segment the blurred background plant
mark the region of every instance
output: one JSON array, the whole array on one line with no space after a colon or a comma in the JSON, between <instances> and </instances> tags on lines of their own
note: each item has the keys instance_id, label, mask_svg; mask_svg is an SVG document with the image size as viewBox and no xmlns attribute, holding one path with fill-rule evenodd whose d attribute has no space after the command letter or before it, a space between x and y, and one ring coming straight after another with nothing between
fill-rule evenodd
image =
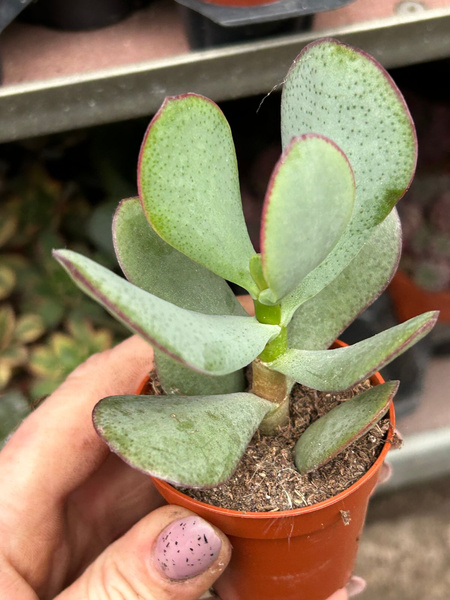
<instances>
[{"instance_id":1,"label":"blurred background plant","mask_svg":"<svg viewBox=\"0 0 450 600\"><path fill-rule=\"evenodd\" d=\"M102 158L112 153L101 153L102 144L109 142L100 135L94 143L78 133L68 137L7 146L9 152L0 152L0 443L33 406L57 387L74 368L92 354L107 349L127 335L125 329L74 287L69 278L51 257L51 250L56 247L69 246L87 254L111 269L116 266L111 237L111 218L119 196L134 195L135 191L112 163ZM77 160L71 168L67 169L67 155L97 157L92 160ZM90 152L94 144L96 152Z\"/></svg>"},{"instance_id":2,"label":"blurred background plant","mask_svg":"<svg viewBox=\"0 0 450 600\"><path fill-rule=\"evenodd\" d=\"M425 289L434 292L450 289L450 174L428 174L417 177L409 193L403 206L398 205L403 227L403 251L400 267L416 284Z\"/></svg>"}]
</instances>

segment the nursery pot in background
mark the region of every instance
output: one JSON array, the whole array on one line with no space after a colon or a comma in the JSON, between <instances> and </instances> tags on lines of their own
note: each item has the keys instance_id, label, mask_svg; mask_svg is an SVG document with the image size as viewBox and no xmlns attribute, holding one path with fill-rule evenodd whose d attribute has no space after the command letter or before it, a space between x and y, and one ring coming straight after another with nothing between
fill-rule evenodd
<instances>
[{"instance_id":1,"label":"nursery pot in background","mask_svg":"<svg viewBox=\"0 0 450 600\"><path fill-rule=\"evenodd\" d=\"M191 48L200 48L242 42L252 39L284 34L293 30L305 30L310 28L312 20L312 15L318 12L335 9L355 0L176 0L181 6L180 10L185 26Z\"/></svg>"},{"instance_id":2,"label":"nursery pot in background","mask_svg":"<svg viewBox=\"0 0 450 600\"><path fill-rule=\"evenodd\" d=\"M334 497L311 506L287 511L259 513L243 512L216 507L191 498L164 481L153 478L155 486L167 502L185 507L204 518L223 531L230 539L233 549L231 561L225 572L216 583L215 590L222 600L325 600L335 591L345 586L353 571L360 535L364 524L369 498L377 482L380 469L390 448L394 433L395 421L394 407L392 403L389 412L390 426L385 444L375 463L356 483ZM371 377L371 382L375 385L385 382L378 373ZM146 380L139 388L138 393L146 393Z\"/></svg>"},{"instance_id":3,"label":"nursery pot in background","mask_svg":"<svg viewBox=\"0 0 450 600\"><path fill-rule=\"evenodd\" d=\"M118 22L125 18L135 10L142 7L149 0L94 0L78 0L74 2L68 2L64 0L34 0L30 7L22 14L21 19L28 22L58 29L72 31L90 30L108 26Z\"/></svg>"},{"instance_id":4,"label":"nursery pot in background","mask_svg":"<svg viewBox=\"0 0 450 600\"><path fill-rule=\"evenodd\" d=\"M443 323L450 323L450 290L446 290L435 292L424 289L418 285L407 275L401 271L397 271L388 288L388 291L394 305L396 314L400 322L404 322L418 314L432 310L440 310L439 321Z\"/></svg>"}]
</instances>

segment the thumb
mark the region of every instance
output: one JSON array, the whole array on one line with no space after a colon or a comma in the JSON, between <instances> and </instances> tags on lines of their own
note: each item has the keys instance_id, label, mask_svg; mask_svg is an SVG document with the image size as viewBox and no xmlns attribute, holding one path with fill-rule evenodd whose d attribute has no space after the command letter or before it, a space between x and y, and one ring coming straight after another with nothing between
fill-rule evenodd
<instances>
[{"instance_id":1,"label":"thumb","mask_svg":"<svg viewBox=\"0 0 450 600\"><path fill-rule=\"evenodd\" d=\"M123 536L110 545L87 569L73 584L57 596L56 600L117 600L196 600L210 588L228 564L231 553L231 545L224 534L190 511L178 506L164 506L147 515Z\"/></svg>"}]
</instances>

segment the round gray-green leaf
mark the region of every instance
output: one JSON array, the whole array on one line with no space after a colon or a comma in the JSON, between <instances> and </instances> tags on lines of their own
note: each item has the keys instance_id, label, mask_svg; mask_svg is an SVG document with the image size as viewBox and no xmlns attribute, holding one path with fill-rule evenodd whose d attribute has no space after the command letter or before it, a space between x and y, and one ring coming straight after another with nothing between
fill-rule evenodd
<instances>
[{"instance_id":1,"label":"round gray-green leaf","mask_svg":"<svg viewBox=\"0 0 450 600\"><path fill-rule=\"evenodd\" d=\"M166 394L183 395L189 396L200 395L214 395L231 393L244 391L246 388L246 381L243 369L224 375L218 376L201 373L186 366L179 361L174 359L165 352L155 349L154 357L155 361L155 366L160 382Z\"/></svg>"},{"instance_id":2,"label":"round gray-green leaf","mask_svg":"<svg viewBox=\"0 0 450 600\"><path fill-rule=\"evenodd\" d=\"M138 177L139 193L145 213L155 231L170 245L225 279L239 284L255 295L258 291L249 271L249 260L255 253L249 237L243 216L236 156L231 131L223 113L213 101L195 94L187 94L182 96L167 98L149 126L140 153Z\"/></svg>"},{"instance_id":3,"label":"round gray-green leaf","mask_svg":"<svg viewBox=\"0 0 450 600\"><path fill-rule=\"evenodd\" d=\"M350 346L327 350L316 350L318 351L290 349L274 361L270 363L270 367L292 378L297 382L319 391L343 391L350 388L369 377L388 364L429 333L435 324L439 313L432 310Z\"/></svg>"},{"instance_id":4,"label":"round gray-green leaf","mask_svg":"<svg viewBox=\"0 0 450 600\"><path fill-rule=\"evenodd\" d=\"M354 319L378 297L388 284L396 270L401 250L401 228L397 212L395 208L382 223L375 228L372 236L346 268L327 286L316 295L298 308L288 326L288 346L292 348L314 350L327 349Z\"/></svg>"},{"instance_id":5,"label":"round gray-green leaf","mask_svg":"<svg viewBox=\"0 0 450 600\"><path fill-rule=\"evenodd\" d=\"M247 315L238 301L226 281L211 271L192 260L168 244L155 233L144 214L139 198L128 198L120 203L115 213L113 223L113 236L116 253L122 270L130 282L147 291L182 308L206 314ZM167 354L155 349L155 358L156 368L162 385L166 393L179 393L187 395L229 393L245 390L243 370L221 376L204 375L187 367Z\"/></svg>"},{"instance_id":6,"label":"round gray-green leaf","mask_svg":"<svg viewBox=\"0 0 450 600\"><path fill-rule=\"evenodd\" d=\"M386 413L393 398L398 388L398 381L392 381L371 388L342 403L320 418L308 427L297 442L294 449L294 462L300 473L309 472L325 464L372 428L379 419Z\"/></svg>"},{"instance_id":7,"label":"round gray-green leaf","mask_svg":"<svg viewBox=\"0 0 450 600\"><path fill-rule=\"evenodd\" d=\"M281 332L279 326L259 323L253 316L206 315L180 308L141 289L86 257L69 250L53 251L54 256L66 270L78 286L133 332L170 355L198 371L215 375L225 375L238 370L251 363L262 351L267 343Z\"/></svg>"},{"instance_id":8,"label":"round gray-green leaf","mask_svg":"<svg viewBox=\"0 0 450 600\"><path fill-rule=\"evenodd\" d=\"M415 129L403 97L387 72L371 57L362 51L332 39L323 39L308 45L296 59L287 76L283 91L281 112L283 145L287 146L292 138L310 132L323 135L333 140L345 153L353 169L356 183L356 199L352 220L341 238L328 257L301 282L282 302L283 322L287 323L297 307L311 298L332 281L351 261L371 235L374 227L384 219L409 187L415 170L417 151Z\"/></svg>"},{"instance_id":9,"label":"round gray-green leaf","mask_svg":"<svg viewBox=\"0 0 450 600\"><path fill-rule=\"evenodd\" d=\"M247 392L226 395L189 397L141 396L114 396L103 399L94 409L94 425L113 451L134 467L144 472L173 483L191 487L202 487L219 485L232 475L244 451L263 418L273 407L272 403Z\"/></svg>"},{"instance_id":10,"label":"round gray-green leaf","mask_svg":"<svg viewBox=\"0 0 450 600\"><path fill-rule=\"evenodd\" d=\"M211 271L186 256L165 242L152 228L145 216L139 198L128 198L120 203L115 213L113 223L113 237L117 258L124 273L130 282L151 293L180 307L207 314L247 315L226 281Z\"/></svg>"},{"instance_id":11,"label":"round gray-green leaf","mask_svg":"<svg viewBox=\"0 0 450 600\"><path fill-rule=\"evenodd\" d=\"M341 236L351 218L355 194L355 183L351 167L343 152L330 140L314 134L309 134L298 138L294 138L282 156L272 176L265 201L261 233L262 262L264 276L269 288L260 294L259 300L263 302L266 295L275 303L297 286L299 282L325 258Z\"/></svg>"},{"instance_id":12,"label":"round gray-green leaf","mask_svg":"<svg viewBox=\"0 0 450 600\"><path fill-rule=\"evenodd\" d=\"M306 47L294 62L287 76L283 89L281 113L283 146L287 147L292 138L310 132L326 136L338 144L348 158L353 169L357 187L355 220L359 221L360 230L370 227L382 221L409 186L415 167L417 152L416 136L411 117L401 93L387 72L370 55L331 38L314 42Z\"/></svg>"}]
</instances>

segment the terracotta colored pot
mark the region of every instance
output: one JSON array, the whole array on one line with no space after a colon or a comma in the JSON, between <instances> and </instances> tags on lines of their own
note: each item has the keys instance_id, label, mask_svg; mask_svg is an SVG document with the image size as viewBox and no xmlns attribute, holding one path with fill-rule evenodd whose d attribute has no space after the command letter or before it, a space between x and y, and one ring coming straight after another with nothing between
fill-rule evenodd
<instances>
[{"instance_id":1,"label":"terracotta colored pot","mask_svg":"<svg viewBox=\"0 0 450 600\"><path fill-rule=\"evenodd\" d=\"M389 415L391 423L386 442L379 457L367 473L349 488L332 498L309 507L274 513L251 513L215 507L188 497L166 482L154 478L155 485L167 502L188 508L221 529L229 538L233 547L231 562L225 572L216 583L215 589L222 600L325 600L338 589L345 586L352 573L357 553L359 538L364 524L369 498L377 482L379 471L390 448L394 433L395 419L394 408L391 404ZM382 378L377 372L371 379L373 385L384 383ZM146 388L142 385L139 394Z\"/></svg>"},{"instance_id":2,"label":"terracotta colored pot","mask_svg":"<svg viewBox=\"0 0 450 600\"><path fill-rule=\"evenodd\" d=\"M396 15L400 17L416 14L422 11L445 7L448 5L448 0L422 0L414 2L410 2L407 0L379 0L375 1L365 0L356 0L349 6L322 13L316 15L313 29L317 31L330 28L341 27L354 24L392 17Z\"/></svg>"},{"instance_id":3,"label":"terracotta colored pot","mask_svg":"<svg viewBox=\"0 0 450 600\"><path fill-rule=\"evenodd\" d=\"M431 292L420 287L409 277L403 271L398 271L389 285L388 292L394 304L396 314L400 322L405 321L419 314L432 310L440 310L439 321L441 322L450 323L450 290L446 290L441 292Z\"/></svg>"}]
</instances>

